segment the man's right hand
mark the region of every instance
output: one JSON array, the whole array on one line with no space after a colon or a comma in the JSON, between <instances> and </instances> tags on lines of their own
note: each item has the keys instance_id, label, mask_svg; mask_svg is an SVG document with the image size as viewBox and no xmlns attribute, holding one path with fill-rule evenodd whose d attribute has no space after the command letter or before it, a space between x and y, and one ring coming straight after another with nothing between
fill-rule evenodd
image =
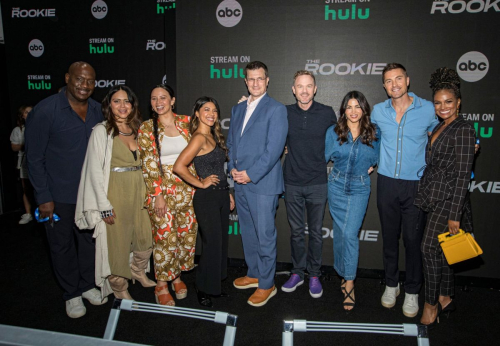
<instances>
[{"instance_id":1,"label":"man's right hand","mask_svg":"<svg viewBox=\"0 0 500 346\"><path fill-rule=\"evenodd\" d=\"M39 208L39 218L42 219L48 217L49 217L49 222L52 222L54 210L54 202L52 201L50 202L44 203L39 205L38 210Z\"/></svg>"}]
</instances>

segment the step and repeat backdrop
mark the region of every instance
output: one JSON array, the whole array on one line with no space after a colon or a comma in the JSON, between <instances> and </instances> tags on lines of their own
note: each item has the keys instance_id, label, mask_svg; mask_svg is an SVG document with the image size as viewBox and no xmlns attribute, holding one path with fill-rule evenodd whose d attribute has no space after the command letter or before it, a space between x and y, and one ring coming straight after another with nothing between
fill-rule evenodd
<instances>
[{"instance_id":1,"label":"step and repeat backdrop","mask_svg":"<svg viewBox=\"0 0 500 346\"><path fill-rule=\"evenodd\" d=\"M241 96L248 94L244 82L244 67L249 61L260 60L268 65L270 76L268 94L284 104L293 104L295 100L291 89L294 72L301 69L312 71L316 77L318 88L315 101L332 106L337 113L342 99L349 90L358 90L364 93L372 106L387 99L381 80L381 71L388 62L400 62L407 68L411 84L410 91L429 100L432 96L428 83L431 74L436 68L444 66L458 69L462 82L462 116L475 126L482 148L477 158L470 189L472 197L476 237L485 250L481 260L469 262L461 271L462 275L500 278L496 263L500 262L500 255L497 249L500 239L497 229L500 219L498 208L500 200L499 160L495 159L500 139L496 132L497 95L500 88L497 81L500 53L498 33L500 29L500 1L486 0L450 1L373 0L205 0L201 1L179 1L177 11L177 67L179 103L181 109L189 109L196 98L203 95L212 96L220 102L223 129L229 128L231 108ZM367 214L359 234L361 244L359 268L382 269L382 236L376 205L376 171L372 176L372 193ZM282 199L277 215L278 243L278 261L291 262L288 226L285 205ZM324 221L323 265L332 265L333 259L332 219L327 211ZM236 212L231 215L230 231L230 257L243 258L238 217Z\"/></svg>"},{"instance_id":2,"label":"step and repeat backdrop","mask_svg":"<svg viewBox=\"0 0 500 346\"><path fill-rule=\"evenodd\" d=\"M97 1L31 1L9 0L1 2L9 73L9 91L12 120L19 105L34 104L64 87L64 75L72 62L82 60L94 65L97 75L95 99L100 101L111 86L121 84L129 85L139 97L144 118L149 118L149 94L154 85L165 82L176 89L178 113L190 114L195 99L206 94L219 100L223 129L229 129L231 108L246 91L243 70L248 61L260 60L268 64L270 75L269 94L286 105L296 102L291 89L295 70L305 69L315 73L318 86L316 101L329 105L337 112L342 98L350 89L364 92L372 106L387 99L381 80L381 71L388 62L399 62L406 66L410 79L410 91L430 100L429 77L436 68L444 66L457 69L462 80L462 116L474 125L482 147L474 168L475 176L470 185L476 238L486 253L480 258L460 267L461 275L480 277L500 278L496 264L500 262L500 253L496 248L500 242L498 205L500 201L500 160L495 159L499 141L495 128L496 96L499 92L498 77L500 17L500 0L413 1L409 0L217 0L191 1L187 0ZM359 236L361 242L359 268L382 269L382 237L376 206L376 170L372 175L372 193L366 217ZM278 262L290 262L289 230L284 202L280 201L276 220L278 231ZM230 214L230 258L243 258L237 211ZM333 265L332 219L326 211L324 222L323 265Z\"/></svg>"},{"instance_id":3,"label":"step and repeat backdrop","mask_svg":"<svg viewBox=\"0 0 500 346\"><path fill-rule=\"evenodd\" d=\"M176 84L176 48L175 1L150 0L136 1L99 1L29 0L8 0L2 2L7 60L9 67L9 91L13 115L19 106L27 104L34 105L42 99L52 94L65 85L64 76L70 64L76 61L85 61L91 64L96 71L96 87L93 98L99 102L103 99L110 87L117 85L126 85L132 88L139 98L141 110L145 118L149 118L150 105L149 104L150 92L155 85L163 83Z\"/></svg>"}]
</instances>

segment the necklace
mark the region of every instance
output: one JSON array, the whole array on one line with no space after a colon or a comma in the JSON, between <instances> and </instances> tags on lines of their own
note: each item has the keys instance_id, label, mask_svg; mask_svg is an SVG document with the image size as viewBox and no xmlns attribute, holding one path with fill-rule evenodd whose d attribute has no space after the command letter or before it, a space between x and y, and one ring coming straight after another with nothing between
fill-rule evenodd
<instances>
[{"instance_id":1,"label":"necklace","mask_svg":"<svg viewBox=\"0 0 500 346\"><path fill-rule=\"evenodd\" d=\"M126 136L130 136L134 133L133 132L127 133L123 133L125 132L118 131L120 135Z\"/></svg>"}]
</instances>

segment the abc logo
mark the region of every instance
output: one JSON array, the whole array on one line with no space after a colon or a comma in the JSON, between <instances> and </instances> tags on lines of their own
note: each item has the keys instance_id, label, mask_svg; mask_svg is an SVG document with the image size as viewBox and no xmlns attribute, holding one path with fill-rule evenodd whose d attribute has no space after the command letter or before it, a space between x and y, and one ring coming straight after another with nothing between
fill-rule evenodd
<instances>
[{"instance_id":1,"label":"abc logo","mask_svg":"<svg viewBox=\"0 0 500 346\"><path fill-rule=\"evenodd\" d=\"M474 51L466 53L458 60L456 69L459 75L464 81L471 82L475 82L480 80L487 74L489 67L489 62L486 56L480 52Z\"/></svg>"},{"instance_id":2,"label":"abc logo","mask_svg":"<svg viewBox=\"0 0 500 346\"><path fill-rule=\"evenodd\" d=\"M108 11L108 7L106 3L105 2L101 0L98 0L94 2L91 7L91 12L93 16L97 19L102 19L106 16Z\"/></svg>"},{"instance_id":3,"label":"abc logo","mask_svg":"<svg viewBox=\"0 0 500 346\"><path fill-rule=\"evenodd\" d=\"M32 56L36 57L40 57L44 52L44 47L43 43L39 40L38 39L34 39L29 42L29 51Z\"/></svg>"},{"instance_id":4,"label":"abc logo","mask_svg":"<svg viewBox=\"0 0 500 346\"><path fill-rule=\"evenodd\" d=\"M235 0L223 0L219 5L216 11L216 15L217 19L222 26L227 27L233 27L239 23L242 17L243 13L241 5Z\"/></svg>"}]
</instances>

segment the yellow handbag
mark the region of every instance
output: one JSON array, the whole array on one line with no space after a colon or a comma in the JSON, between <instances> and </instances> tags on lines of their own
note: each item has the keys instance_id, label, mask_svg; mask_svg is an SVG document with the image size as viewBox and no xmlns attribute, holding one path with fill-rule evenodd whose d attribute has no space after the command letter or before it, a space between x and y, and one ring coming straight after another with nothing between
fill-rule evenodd
<instances>
[{"instance_id":1,"label":"yellow handbag","mask_svg":"<svg viewBox=\"0 0 500 346\"><path fill-rule=\"evenodd\" d=\"M456 235L452 235L448 232L438 235L438 240L442 248L444 254L447 260L448 264L452 264L476 257L482 254L483 252L471 234L467 233L460 229Z\"/></svg>"}]
</instances>

